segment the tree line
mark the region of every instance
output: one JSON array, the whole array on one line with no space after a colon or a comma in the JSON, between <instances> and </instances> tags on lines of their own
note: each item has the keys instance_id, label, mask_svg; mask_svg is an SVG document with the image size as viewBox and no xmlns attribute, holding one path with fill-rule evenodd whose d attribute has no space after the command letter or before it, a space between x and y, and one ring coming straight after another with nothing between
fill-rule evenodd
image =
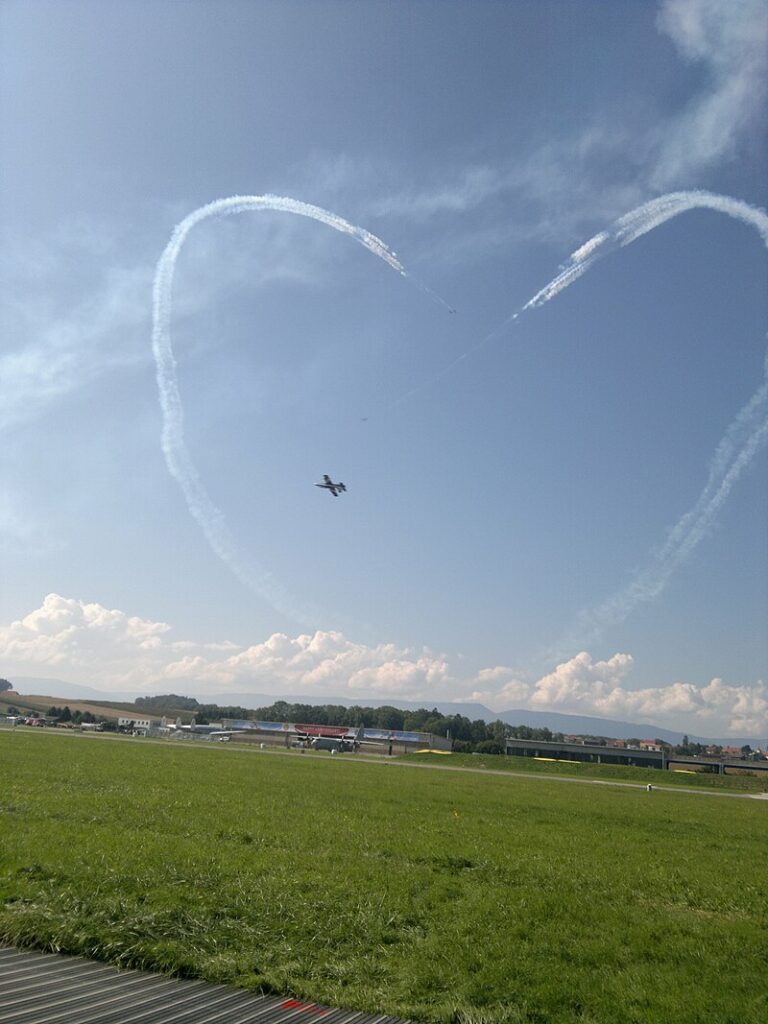
<instances>
[{"instance_id":1,"label":"tree line","mask_svg":"<svg viewBox=\"0 0 768 1024\"><path fill-rule=\"evenodd\" d=\"M95 724L99 723L106 728L110 725L115 726L114 720L107 719L103 716L97 716L89 711L71 710L68 705L62 706L53 706L48 709L45 716L47 720L53 720L58 724L64 724L69 723L73 725L88 724Z\"/></svg>"},{"instance_id":2,"label":"tree line","mask_svg":"<svg viewBox=\"0 0 768 1024\"><path fill-rule=\"evenodd\" d=\"M135 704L144 711L159 713L181 710L193 713L198 724L228 718L337 726L352 728L362 725L367 728L391 731L423 732L447 737L453 741L453 749L458 752L505 753L505 739L512 737L524 739L562 741L563 733L554 733L547 728L534 728L526 726L512 726L500 720L488 723L480 719L473 721L462 715L445 715L436 708L400 709L392 706L372 707L360 705L346 706L330 704L291 703L281 700L257 709L201 703L194 698L169 694L151 697L139 697Z\"/></svg>"},{"instance_id":3,"label":"tree line","mask_svg":"<svg viewBox=\"0 0 768 1024\"><path fill-rule=\"evenodd\" d=\"M564 742L564 734L545 727L537 728L524 725L514 726L500 720L488 723L480 719L472 721L463 715L445 715L436 708L402 709L391 706L372 707L357 705L349 707L331 704L292 703L281 700L257 709L201 703L196 698L172 694L136 698L135 705L143 711L161 715L175 716L178 712L193 714L198 725L225 718L353 727L363 726L376 729L430 733L450 738L455 752L505 753L506 738L540 741ZM675 745L659 739L653 741L671 753L697 756L722 752L722 747L714 747L691 741L685 735L681 743ZM579 735L579 740L592 745L607 746L613 738L605 736ZM625 741L626 747L639 747L641 739L631 738ZM746 744L741 750L746 757L754 754Z\"/></svg>"}]
</instances>

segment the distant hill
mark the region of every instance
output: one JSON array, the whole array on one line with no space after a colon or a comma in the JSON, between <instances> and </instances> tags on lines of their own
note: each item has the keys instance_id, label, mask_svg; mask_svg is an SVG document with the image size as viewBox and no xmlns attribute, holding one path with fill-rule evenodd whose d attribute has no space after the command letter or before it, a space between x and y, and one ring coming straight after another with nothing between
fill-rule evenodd
<instances>
[{"instance_id":1,"label":"distant hill","mask_svg":"<svg viewBox=\"0 0 768 1024\"><path fill-rule=\"evenodd\" d=\"M8 675L7 680L13 684L14 690L20 694L43 694L54 697L76 698L111 701L134 701L134 693L129 691L107 691L88 686L68 682L54 678L44 678Z\"/></svg>"},{"instance_id":2,"label":"distant hill","mask_svg":"<svg viewBox=\"0 0 768 1024\"><path fill-rule=\"evenodd\" d=\"M609 737L619 739L653 739L658 738L674 744L680 743L686 734L654 725L631 723L615 720L608 720L595 717L574 715L552 712L545 712L515 709L499 713L498 717L508 723L540 728L547 727L553 731L579 735L583 734ZM713 739L709 740L688 734L690 741L714 743L722 741ZM734 745L737 741L731 738L727 743Z\"/></svg>"},{"instance_id":3,"label":"distant hill","mask_svg":"<svg viewBox=\"0 0 768 1024\"><path fill-rule=\"evenodd\" d=\"M46 715L52 707L62 708L66 706L73 712L89 712L95 716L110 719L116 719L126 713L134 717L144 714L132 704L128 704L80 698L69 696L58 697L50 694L17 694L12 690L0 694L0 714L7 714L11 706L22 714L37 714Z\"/></svg>"},{"instance_id":4,"label":"distant hill","mask_svg":"<svg viewBox=\"0 0 768 1024\"><path fill-rule=\"evenodd\" d=\"M501 720L511 725L524 725L536 728L548 728L555 732L604 736L619 739L661 739L673 744L681 743L685 733L650 724L636 723L563 713L518 709L496 712L480 703L421 700L417 702L392 699L363 698L355 700L333 696L282 695L251 693L195 693L193 688L183 687L177 680L175 688L194 696L201 703L213 703L223 706L238 706L251 710L272 705L280 700L311 705L334 704L346 707L357 705L372 707L390 706L405 710L416 710L423 707L436 708L443 715L458 715L487 722ZM138 694L134 691L107 691L55 679L13 676L6 676L20 694L45 694L52 697L107 701L132 702ZM766 737L702 737L688 732L690 742L739 746L746 744L763 746ZM154 692L163 692L159 685Z\"/></svg>"}]
</instances>

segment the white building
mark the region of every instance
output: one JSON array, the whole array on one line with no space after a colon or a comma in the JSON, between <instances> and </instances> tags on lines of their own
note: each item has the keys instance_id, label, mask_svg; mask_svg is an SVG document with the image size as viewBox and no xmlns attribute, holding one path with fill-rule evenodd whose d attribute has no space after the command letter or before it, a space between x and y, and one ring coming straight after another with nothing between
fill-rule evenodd
<instances>
[{"instance_id":1,"label":"white building","mask_svg":"<svg viewBox=\"0 0 768 1024\"><path fill-rule=\"evenodd\" d=\"M135 734L140 732L146 735L151 727L153 722L149 718L127 717L118 717L118 729L129 729Z\"/></svg>"}]
</instances>

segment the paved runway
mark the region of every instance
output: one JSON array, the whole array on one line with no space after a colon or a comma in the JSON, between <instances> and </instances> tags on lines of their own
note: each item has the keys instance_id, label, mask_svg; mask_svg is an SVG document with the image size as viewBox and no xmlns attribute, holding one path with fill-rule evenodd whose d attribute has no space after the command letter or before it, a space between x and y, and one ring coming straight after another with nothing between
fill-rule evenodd
<instances>
[{"instance_id":1,"label":"paved runway","mask_svg":"<svg viewBox=\"0 0 768 1024\"><path fill-rule=\"evenodd\" d=\"M25 951L0 946L0 1021L4 1024L290 1024L303 1024L312 1021L318 1024L410 1024L401 1018L334 1009L283 997L258 996L233 987L169 978L143 971L123 970L77 957Z\"/></svg>"}]
</instances>

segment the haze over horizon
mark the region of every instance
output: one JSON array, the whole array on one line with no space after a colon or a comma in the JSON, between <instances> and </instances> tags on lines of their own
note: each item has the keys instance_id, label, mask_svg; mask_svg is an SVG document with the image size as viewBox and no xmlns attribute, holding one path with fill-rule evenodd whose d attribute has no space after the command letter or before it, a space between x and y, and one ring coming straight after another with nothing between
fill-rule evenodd
<instances>
[{"instance_id":1,"label":"haze over horizon","mask_svg":"<svg viewBox=\"0 0 768 1024\"><path fill-rule=\"evenodd\" d=\"M202 706L216 705L220 708L241 707L251 711L264 709L279 701L291 704L322 706L327 705L350 707L393 707L403 710L430 710L435 707L440 714L461 716L473 722L479 719L491 724L499 718L512 726L547 727L553 732L610 737L618 739L641 738L659 738L668 743L680 743L687 737L690 741L739 746L747 743L757 750L765 750L766 739L759 735L702 736L685 727L671 729L640 717L631 722L601 717L540 710L508 708L492 709L481 703L457 700L411 701L400 698L384 698L367 695L362 701L327 693L322 700L298 693L263 694L241 691L234 693L221 692L210 694L202 690L191 694L182 684L175 689L186 691L175 695L185 700L192 697ZM157 693L138 694L134 691L105 691L56 679L16 676L10 681L21 705L25 698L51 699L61 706L86 702L95 709L99 704L132 703L142 697L166 697L170 695ZM15 707L14 696L8 690L3 696Z\"/></svg>"},{"instance_id":2,"label":"haze over horizon","mask_svg":"<svg viewBox=\"0 0 768 1024\"><path fill-rule=\"evenodd\" d=\"M1 204L3 327L0 480L0 676L49 676L115 691L170 692L182 681L202 692L298 693L483 704L653 722L706 735L768 734L768 383L766 379L768 151L766 125L768 13L762 0L666 0L614 6L599 2L365 4L208 2L141 5L9 0L0 9L0 133L7 155ZM243 196L226 216L199 216L184 238L173 230L216 200ZM314 487L325 472L348 485L338 499Z\"/></svg>"}]
</instances>

